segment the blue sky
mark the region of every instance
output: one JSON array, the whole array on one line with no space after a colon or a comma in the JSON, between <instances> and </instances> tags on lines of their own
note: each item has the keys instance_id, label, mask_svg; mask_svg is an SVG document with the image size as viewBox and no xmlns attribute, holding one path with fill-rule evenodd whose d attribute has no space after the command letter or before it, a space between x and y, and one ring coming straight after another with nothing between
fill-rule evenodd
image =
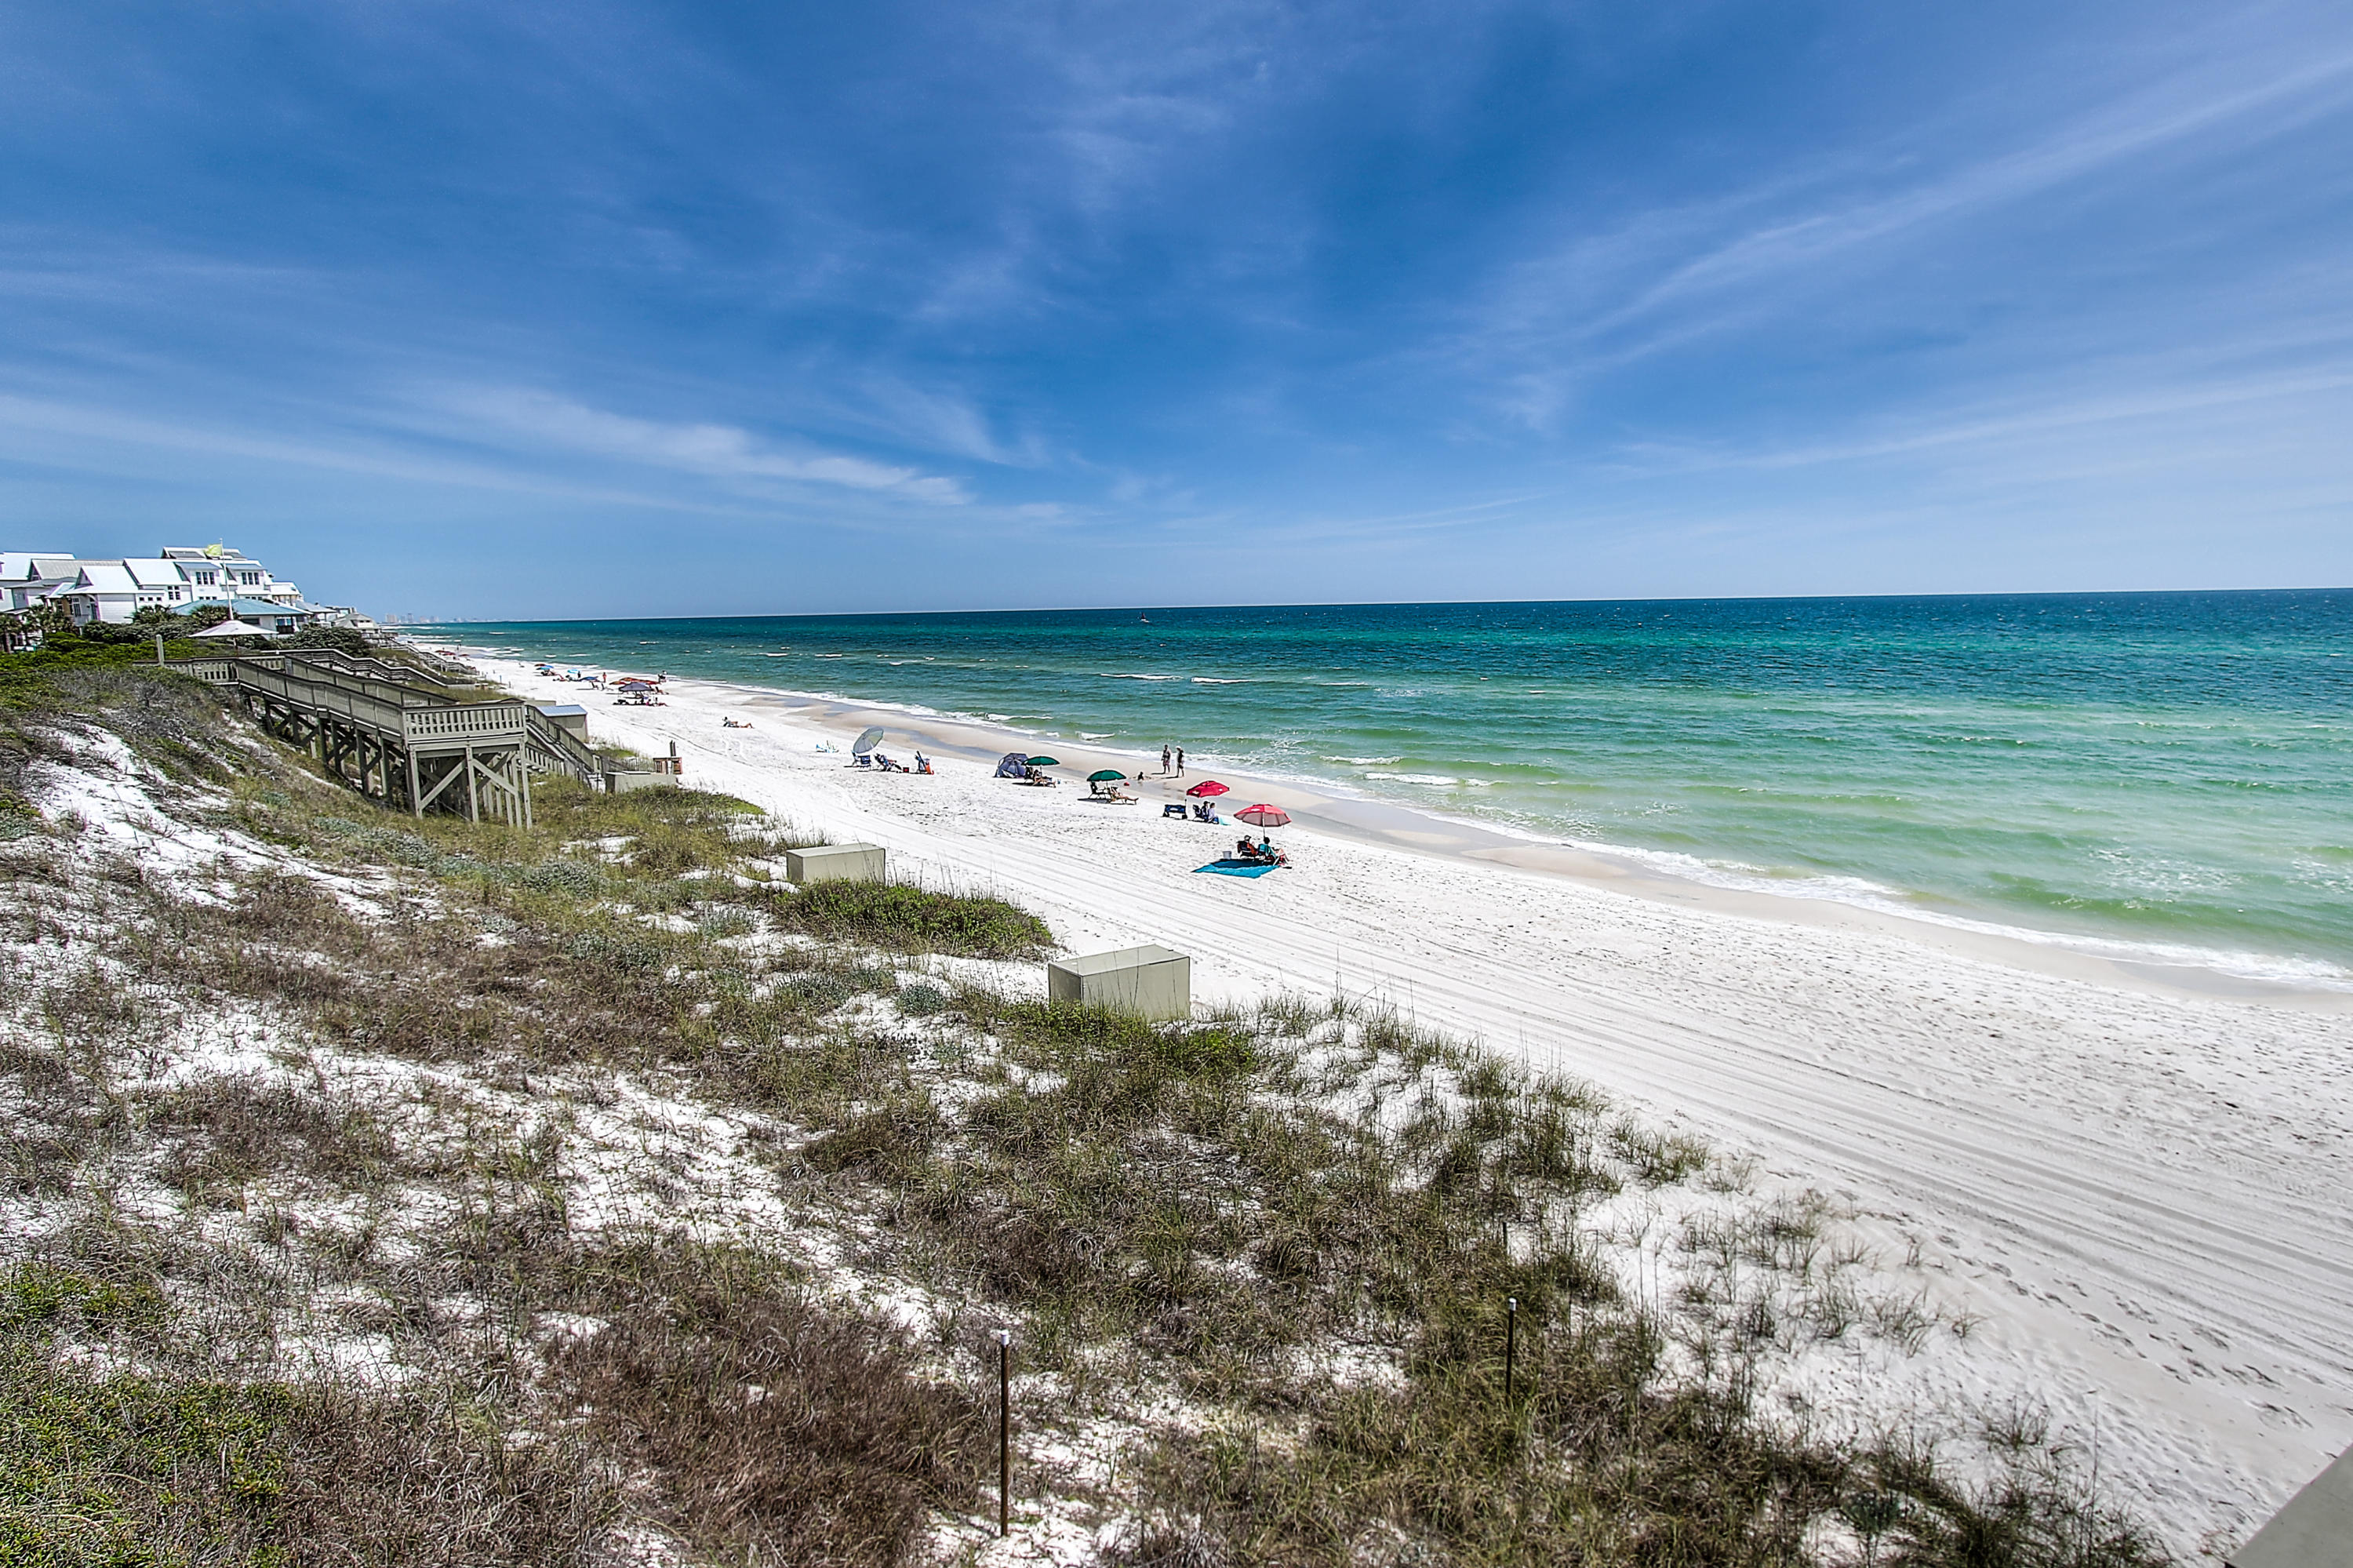
<instances>
[{"instance_id":1,"label":"blue sky","mask_svg":"<svg viewBox=\"0 0 2353 1568\"><path fill-rule=\"evenodd\" d=\"M0 544L108 555L225 537L327 599L390 612L495 618L1055 605L2353 584L2353 13L2340 4L1649 0L1625 4L712 4L13 0L0 23Z\"/></svg>"}]
</instances>

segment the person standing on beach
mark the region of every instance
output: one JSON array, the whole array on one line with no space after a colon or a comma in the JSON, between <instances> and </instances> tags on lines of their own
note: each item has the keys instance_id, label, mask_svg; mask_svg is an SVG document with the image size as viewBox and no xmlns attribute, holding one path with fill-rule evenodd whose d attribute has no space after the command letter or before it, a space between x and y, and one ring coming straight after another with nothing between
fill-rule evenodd
<instances>
[{"instance_id":1,"label":"person standing on beach","mask_svg":"<svg viewBox=\"0 0 2353 1568\"><path fill-rule=\"evenodd\" d=\"M1162 758L1162 771L1165 776L1170 771L1171 764L1171 754L1169 745L1164 744Z\"/></svg>"},{"instance_id":2,"label":"person standing on beach","mask_svg":"<svg viewBox=\"0 0 2353 1568\"><path fill-rule=\"evenodd\" d=\"M1185 753L1183 747L1176 747L1175 754L1175 764L1176 776L1180 779L1184 776L1185 765Z\"/></svg>"}]
</instances>

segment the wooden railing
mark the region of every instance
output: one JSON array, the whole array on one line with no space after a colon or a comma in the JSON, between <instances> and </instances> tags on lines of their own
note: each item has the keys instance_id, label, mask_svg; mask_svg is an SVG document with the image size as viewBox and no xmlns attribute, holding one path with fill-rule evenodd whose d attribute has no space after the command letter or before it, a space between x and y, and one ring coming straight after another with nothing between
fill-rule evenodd
<instances>
[{"instance_id":1,"label":"wooden railing","mask_svg":"<svg viewBox=\"0 0 2353 1568\"><path fill-rule=\"evenodd\" d=\"M334 714L388 736L407 739L410 734L406 722L412 715L437 714L450 711L440 707L411 707L398 700L398 688L364 689L374 683L321 681L259 667L237 660L230 679L237 686L317 712ZM395 694L390 699L379 694L385 690Z\"/></svg>"},{"instance_id":2,"label":"wooden railing","mask_svg":"<svg viewBox=\"0 0 2353 1568\"><path fill-rule=\"evenodd\" d=\"M514 699L461 704L447 694L364 673L351 666L365 663L403 673L402 667L337 654L332 662L310 657L320 651L304 651L299 655L278 653L175 661L168 666L218 685L237 685L322 713L335 714L411 745L437 746L472 740L521 742L555 768L591 784L601 777L602 759L595 751L532 705Z\"/></svg>"},{"instance_id":3,"label":"wooden railing","mask_svg":"<svg viewBox=\"0 0 2353 1568\"><path fill-rule=\"evenodd\" d=\"M455 702L445 689L454 682L414 666L385 660L370 655L353 655L334 648L288 650L282 655L311 665L339 669L345 673L419 690L421 694Z\"/></svg>"},{"instance_id":4,"label":"wooden railing","mask_svg":"<svg viewBox=\"0 0 2353 1568\"><path fill-rule=\"evenodd\" d=\"M520 702L495 703L406 709L403 715L403 729L411 741L438 742L492 737L519 740L527 736L529 705Z\"/></svg>"}]
</instances>

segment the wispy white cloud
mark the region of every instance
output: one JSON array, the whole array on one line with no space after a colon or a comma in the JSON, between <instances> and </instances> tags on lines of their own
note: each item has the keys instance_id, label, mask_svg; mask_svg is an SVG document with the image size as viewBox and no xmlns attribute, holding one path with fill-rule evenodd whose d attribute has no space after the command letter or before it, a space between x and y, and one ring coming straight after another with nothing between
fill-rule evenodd
<instances>
[{"instance_id":1,"label":"wispy white cloud","mask_svg":"<svg viewBox=\"0 0 2353 1568\"><path fill-rule=\"evenodd\" d=\"M1709 338L1800 312L1925 243L1941 243L1990 215L2178 148L2231 152L2353 106L2353 52L2337 48L2284 62L2276 58L2185 71L2054 122L2010 149L1956 164L1923 157L1918 129L1874 152L1848 150L1808 166L1775 169L1758 184L1704 201L1642 209L1600 233L1584 233L1506 265L1468 325L1441 350L1459 367L1491 379L1493 404L1529 429L1552 429L1583 387L1611 372ZM1974 140L1984 134L1946 124L1947 141Z\"/></svg>"},{"instance_id":2,"label":"wispy white cloud","mask_svg":"<svg viewBox=\"0 0 2353 1568\"><path fill-rule=\"evenodd\" d=\"M112 473L121 472L121 448L184 454L209 462L220 460L336 471L424 484L517 493L562 500L714 515L752 515L754 510L740 504L698 503L655 493L587 484L481 463L450 460L363 441L318 440L273 430L257 431L225 423L202 423L177 417L158 418L61 399L0 393L0 445L29 438L16 456L38 455L45 463Z\"/></svg>"},{"instance_id":3,"label":"wispy white cloud","mask_svg":"<svg viewBox=\"0 0 2353 1568\"><path fill-rule=\"evenodd\" d=\"M897 376L869 372L856 383L850 417L891 434L911 447L952 454L996 465L1020 468L1041 468L1050 461L1045 444L1034 430L1009 440L1000 438L989 416L969 397L956 390L921 387Z\"/></svg>"},{"instance_id":4,"label":"wispy white cloud","mask_svg":"<svg viewBox=\"0 0 2353 1568\"><path fill-rule=\"evenodd\" d=\"M520 389L471 389L448 397L452 410L530 440L613 461L732 480L789 481L888 493L936 504L964 504L971 498L960 481L868 459L812 450L790 451L735 426L712 423L667 423L609 412L543 392Z\"/></svg>"},{"instance_id":5,"label":"wispy white cloud","mask_svg":"<svg viewBox=\"0 0 2353 1568\"><path fill-rule=\"evenodd\" d=\"M2181 99L2168 91L2141 95L2018 151L1988 159L1894 195L1782 218L1744 234L1675 268L1619 308L1588 323L1586 330L1598 335L1695 296L1726 291L1758 281L1815 271L1841 255L1975 212L2024 200L2129 159L2286 104L2335 104L2353 83L2353 54L2298 65L2257 84Z\"/></svg>"}]
</instances>

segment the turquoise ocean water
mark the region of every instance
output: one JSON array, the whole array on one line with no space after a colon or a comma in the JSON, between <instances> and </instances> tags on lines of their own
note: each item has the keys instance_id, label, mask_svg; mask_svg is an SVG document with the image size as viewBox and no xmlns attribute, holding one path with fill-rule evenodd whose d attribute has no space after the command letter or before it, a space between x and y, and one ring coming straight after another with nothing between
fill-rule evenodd
<instances>
[{"instance_id":1,"label":"turquoise ocean water","mask_svg":"<svg viewBox=\"0 0 2353 1568\"><path fill-rule=\"evenodd\" d=\"M2353 590L1203 609L479 624L437 628L428 635L537 658L737 682L987 719L1036 734L1149 750L1183 743L1197 765L1291 775L1544 837L1629 851L1704 881L1814 894L2104 947L2205 951L2241 971L2353 981Z\"/></svg>"}]
</instances>

